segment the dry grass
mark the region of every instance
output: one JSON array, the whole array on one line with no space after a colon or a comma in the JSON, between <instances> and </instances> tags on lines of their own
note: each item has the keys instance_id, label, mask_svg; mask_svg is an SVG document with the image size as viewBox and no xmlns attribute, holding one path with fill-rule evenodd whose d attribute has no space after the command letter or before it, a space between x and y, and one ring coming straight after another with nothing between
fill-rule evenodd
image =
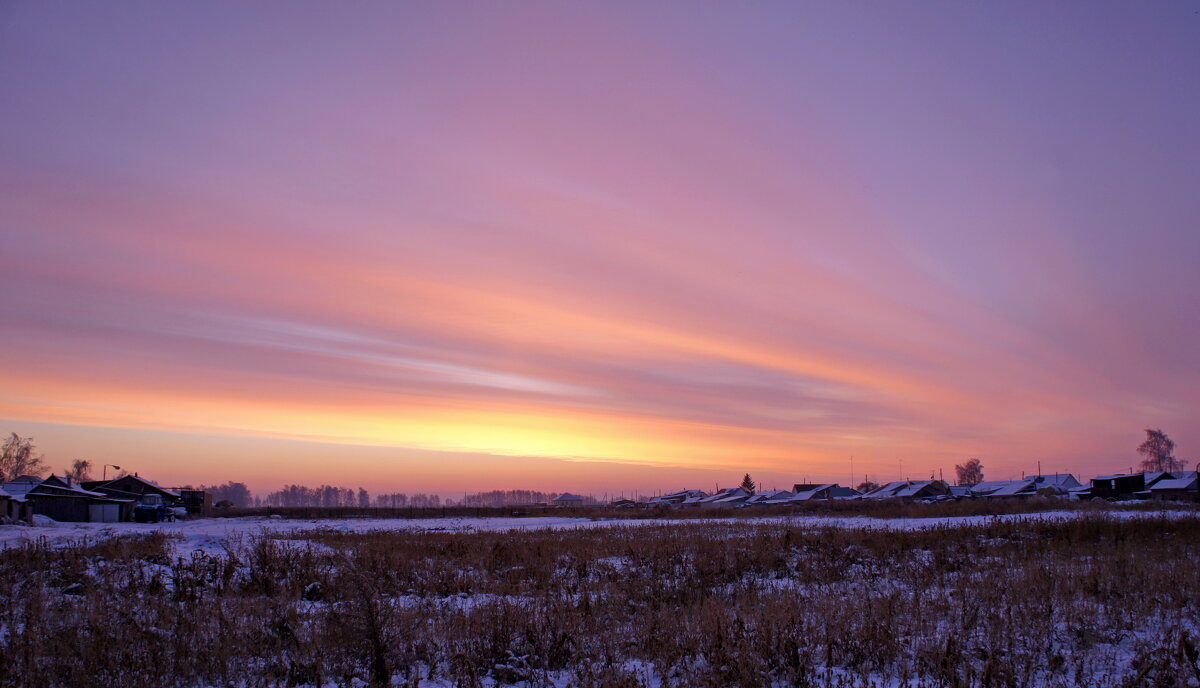
<instances>
[{"instance_id":1,"label":"dry grass","mask_svg":"<svg viewBox=\"0 0 1200 688\"><path fill-rule=\"evenodd\" d=\"M1105 511L1115 507L1105 502L1086 502L1036 497L1016 500L963 500L927 504L902 502L898 500L867 500L823 501L786 506L778 505L743 508L674 508L662 506L650 508L616 509L604 506L586 507L411 507L397 508L375 507L258 507L217 510L212 515L220 517L278 516L305 520L338 518L419 519L451 517L465 518L527 516L555 516L632 519L748 518L778 515L813 515L864 516L880 518L920 518L1037 513L1052 511ZM1122 503L1118 508L1125 510L1173 510L1196 511L1196 504L1156 501Z\"/></svg>"},{"instance_id":2,"label":"dry grass","mask_svg":"<svg viewBox=\"0 0 1200 688\"><path fill-rule=\"evenodd\" d=\"M227 556L169 557L171 542L155 535L52 548L43 543L0 553L0 686L350 685L357 681L409 685L433 676L449 685L712 686L874 686L1187 686L1200 684L1196 645L1200 639L1200 519L1193 516L1117 520L1100 512L1062 521L1029 521L911 531L812 530L796 525L732 522L513 533L296 533L283 540L260 536L235 544Z\"/></svg>"}]
</instances>

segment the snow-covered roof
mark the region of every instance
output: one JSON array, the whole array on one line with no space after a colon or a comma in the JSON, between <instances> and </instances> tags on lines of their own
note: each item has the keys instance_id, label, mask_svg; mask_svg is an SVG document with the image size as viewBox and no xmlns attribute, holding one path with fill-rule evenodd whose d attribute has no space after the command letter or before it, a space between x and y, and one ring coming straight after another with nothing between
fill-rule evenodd
<instances>
[{"instance_id":1,"label":"snow-covered roof","mask_svg":"<svg viewBox=\"0 0 1200 688\"><path fill-rule=\"evenodd\" d=\"M940 482L935 480L925 480L923 481L910 481L893 494L897 497L911 497L916 495L921 491L928 487L933 486Z\"/></svg>"},{"instance_id":2,"label":"snow-covered roof","mask_svg":"<svg viewBox=\"0 0 1200 688\"><path fill-rule=\"evenodd\" d=\"M879 498L895 496L897 491L907 486L908 481L893 481L879 487L874 490L867 492L863 497L874 498Z\"/></svg>"},{"instance_id":3,"label":"snow-covered roof","mask_svg":"<svg viewBox=\"0 0 1200 688\"><path fill-rule=\"evenodd\" d=\"M174 498L180 498L179 492L162 486L151 480L139 476L135 474L131 474L115 478L101 485L94 486L96 487L107 487L119 481L126 480L131 480L136 481L160 491ZM119 488L110 488L116 490Z\"/></svg>"},{"instance_id":4,"label":"snow-covered roof","mask_svg":"<svg viewBox=\"0 0 1200 688\"><path fill-rule=\"evenodd\" d=\"M805 485L801 487L811 488L793 494L790 501L798 502L807 501L818 498L824 498L832 495L828 494L837 484L822 484L820 485Z\"/></svg>"},{"instance_id":5,"label":"snow-covered roof","mask_svg":"<svg viewBox=\"0 0 1200 688\"><path fill-rule=\"evenodd\" d=\"M987 495L1007 485L1011 481L1007 480L996 480L994 481L984 481L970 487L971 493L979 495Z\"/></svg>"},{"instance_id":6,"label":"snow-covered roof","mask_svg":"<svg viewBox=\"0 0 1200 688\"><path fill-rule=\"evenodd\" d=\"M747 504L775 504L786 503L792 495L792 492L788 490L770 490L759 492L749 497L745 500Z\"/></svg>"},{"instance_id":7,"label":"snow-covered roof","mask_svg":"<svg viewBox=\"0 0 1200 688\"><path fill-rule=\"evenodd\" d=\"M1069 473L1050 474L1029 476L1028 477L1033 479L1039 488L1049 486L1053 486L1068 489L1081 485L1074 475Z\"/></svg>"},{"instance_id":8,"label":"snow-covered roof","mask_svg":"<svg viewBox=\"0 0 1200 688\"><path fill-rule=\"evenodd\" d=\"M563 501L583 501L584 499L582 496L569 493L563 493L553 499L552 501L560 502Z\"/></svg>"},{"instance_id":9,"label":"snow-covered roof","mask_svg":"<svg viewBox=\"0 0 1200 688\"><path fill-rule=\"evenodd\" d=\"M1032 493L1036 491L1036 485L1034 481L1030 480L1015 480L993 492L991 496L1011 496L1024 493Z\"/></svg>"},{"instance_id":10,"label":"snow-covered roof","mask_svg":"<svg viewBox=\"0 0 1200 688\"><path fill-rule=\"evenodd\" d=\"M1166 490L1186 490L1197 489L1199 481L1195 471L1189 472L1177 472L1181 477L1160 480L1150 488L1150 492Z\"/></svg>"},{"instance_id":11,"label":"snow-covered roof","mask_svg":"<svg viewBox=\"0 0 1200 688\"><path fill-rule=\"evenodd\" d=\"M682 490L675 492L650 498L647 502L657 504L667 504L690 503L707 496L703 491L697 490Z\"/></svg>"},{"instance_id":12,"label":"snow-covered roof","mask_svg":"<svg viewBox=\"0 0 1200 688\"><path fill-rule=\"evenodd\" d=\"M1036 492L1036 482L1031 478L1015 480L989 481L977 484L970 489L972 494L980 496L1011 496L1026 493Z\"/></svg>"},{"instance_id":13,"label":"snow-covered roof","mask_svg":"<svg viewBox=\"0 0 1200 688\"><path fill-rule=\"evenodd\" d=\"M702 503L711 503L721 501L731 497L748 497L750 493L739 487L734 488L725 488L720 490L712 495L698 499L697 502Z\"/></svg>"},{"instance_id":14,"label":"snow-covered roof","mask_svg":"<svg viewBox=\"0 0 1200 688\"><path fill-rule=\"evenodd\" d=\"M111 495L84 489L75 481L68 477L61 477L52 475L33 487L25 493L27 495L31 493L39 495L56 496L77 496L93 498L111 499Z\"/></svg>"},{"instance_id":15,"label":"snow-covered roof","mask_svg":"<svg viewBox=\"0 0 1200 688\"><path fill-rule=\"evenodd\" d=\"M29 476L23 476L3 484L0 488L9 495L16 496L23 496L34 487L41 483L42 479ZM37 482L30 482L28 478L32 478Z\"/></svg>"}]
</instances>

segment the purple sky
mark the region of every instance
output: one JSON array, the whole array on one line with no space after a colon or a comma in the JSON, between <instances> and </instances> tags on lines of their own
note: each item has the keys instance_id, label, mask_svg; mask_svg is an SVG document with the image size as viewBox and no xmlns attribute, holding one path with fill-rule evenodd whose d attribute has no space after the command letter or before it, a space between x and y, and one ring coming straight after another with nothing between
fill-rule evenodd
<instances>
[{"instance_id":1,"label":"purple sky","mask_svg":"<svg viewBox=\"0 0 1200 688\"><path fill-rule=\"evenodd\" d=\"M34 435L56 469L76 458L123 459L172 484L246 478L259 490L294 480L440 492L517 486L583 492L736 481L745 469L781 485L805 477L847 481L851 454L859 476L916 477L978 455L996 479L1048 464L1088 475L1132 466L1144 426L1163 427L1186 459L1200 459L1200 6L1196 2L655 3L305 4L8 2L0 10L0 367L0 430Z\"/></svg>"}]
</instances>

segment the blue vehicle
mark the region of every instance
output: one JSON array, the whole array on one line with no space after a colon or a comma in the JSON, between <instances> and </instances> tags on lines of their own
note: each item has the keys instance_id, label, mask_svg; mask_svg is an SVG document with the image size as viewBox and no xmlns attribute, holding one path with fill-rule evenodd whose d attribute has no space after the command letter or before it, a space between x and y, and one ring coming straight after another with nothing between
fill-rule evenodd
<instances>
[{"instance_id":1,"label":"blue vehicle","mask_svg":"<svg viewBox=\"0 0 1200 688\"><path fill-rule=\"evenodd\" d=\"M175 511L164 499L160 494L146 494L134 508L134 520L138 522L155 523L175 520Z\"/></svg>"}]
</instances>

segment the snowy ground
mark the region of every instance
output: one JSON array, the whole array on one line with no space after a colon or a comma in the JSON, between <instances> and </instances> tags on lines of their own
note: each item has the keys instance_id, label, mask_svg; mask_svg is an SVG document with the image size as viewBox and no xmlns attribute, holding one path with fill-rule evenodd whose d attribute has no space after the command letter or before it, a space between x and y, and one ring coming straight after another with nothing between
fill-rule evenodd
<instances>
[{"instance_id":1,"label":"snowy ground","mask_svg":"<svg viewBox=\"0 0 1200 688\"><path fill-rule=\"evenodd\" d=\"M815 516L811 515L713 519L602 519L559 517L382 519L289 519L260 517L244 518L208 518L156 524L134 523L54 523L30 526L0 525L0 548L12 547L44 538L52 543L102 539L115 536L159 531L178 537L176 552L182 555L198 550L213 554L222 553L227 543L264 533L285 535L296 531L325 530L347 532L391 531L404 532L460 532L658 526L717 522L753 524L782 524L815 528L827 528L904 530L986 524L991 521L1064 520L1094 513L1085 511L1053 511L1040 513L926 518L892 518ZM1194 512L1110 510L1104 513L1116 518L1195 517Z\"/></svg>"}]
</instances>

